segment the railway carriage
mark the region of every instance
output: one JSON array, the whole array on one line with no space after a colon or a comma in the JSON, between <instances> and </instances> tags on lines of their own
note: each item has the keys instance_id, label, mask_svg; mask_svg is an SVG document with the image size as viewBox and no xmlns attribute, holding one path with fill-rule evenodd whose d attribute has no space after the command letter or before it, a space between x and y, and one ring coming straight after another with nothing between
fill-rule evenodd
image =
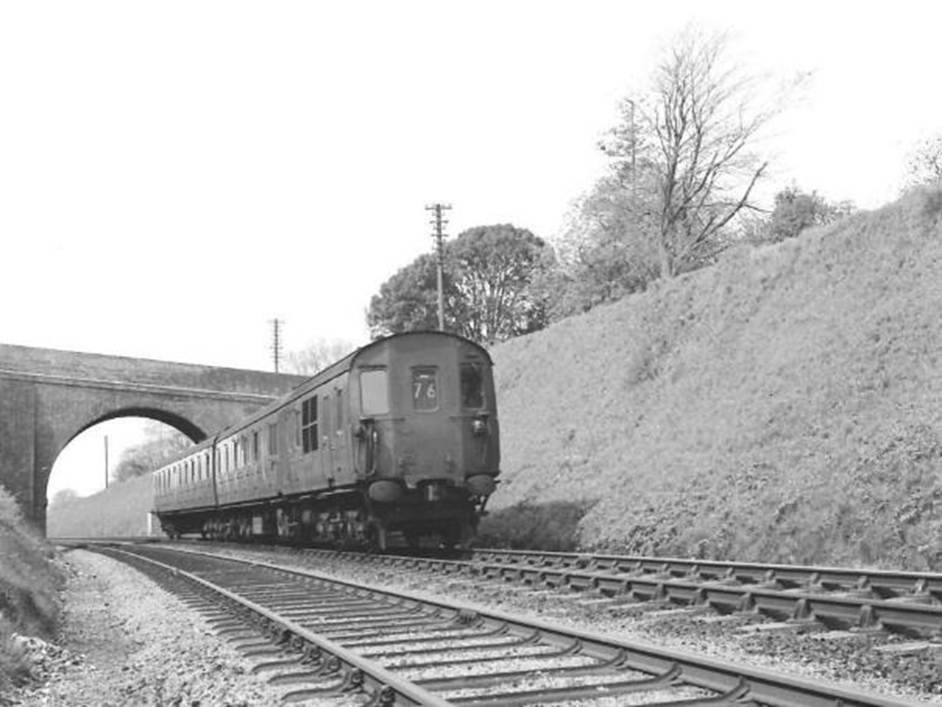
<instances>
[{"instance_id":1,"label":"railway carriage","mask_svg":"<svg viewBox=\"0 0 942 707\"><path fill-rule=\"evenodd\" d=\"M292 542L371 546L384 549L394 533L413 545L430 541L457 546L468 542L499 474L499 436L491 360L485 349L464 338L439 332L418 332L391 336L364 346L297 387L291 394L196 446L155 472L155 510L166 533L173 535L196 533L212 538L278 538Z\"/></svg>"}]
</instances>

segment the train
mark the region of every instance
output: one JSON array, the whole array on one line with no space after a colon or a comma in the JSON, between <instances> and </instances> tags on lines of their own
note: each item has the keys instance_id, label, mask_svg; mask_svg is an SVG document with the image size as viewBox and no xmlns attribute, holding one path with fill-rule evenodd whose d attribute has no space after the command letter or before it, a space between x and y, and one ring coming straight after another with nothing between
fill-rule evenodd
<instances>
[{"instance_id":1,"label":"train","mask_svg":"<svg viewBox=\"0 0 942 707\"><path fill-rule=\"evenodd\" d=\"M266 540L337 547L362 547L383 551L393 542L408 546L465 547L473 537L486 504L498 483L500 459L499 432L492 361L486 349L469 339L444 332L424 331L397 334L373 341L331 365L260 411L195 445L153 472L155 513L164 532L172 538L195 534L214 540Z\"/></svg>"}]
</instances>

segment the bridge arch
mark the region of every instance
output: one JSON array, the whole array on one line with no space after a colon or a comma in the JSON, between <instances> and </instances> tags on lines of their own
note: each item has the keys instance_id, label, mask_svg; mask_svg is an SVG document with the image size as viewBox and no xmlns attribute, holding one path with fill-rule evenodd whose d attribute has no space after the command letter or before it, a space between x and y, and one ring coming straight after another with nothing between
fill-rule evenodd
<instances>
[{"instance_id":1,"label":"bridge arch","mask_svg":"<svg viewBox=\"0 0 942 707\"><path fill-rule=\"evenodd\" d=\"M192 442L197 443L206 439L209 433L187 418L174 411L165 409L141 407L124 407L103 414L84 424L65 440L64 444L58 451L62 451L77 437L84 432L102 423L121 418L146 418L168 425L188 437Z\"/></svg>"},{"instance_id":2,"label":"bridge arch","mask_svg":"<svg viewBox=\"0 0 942 707\"><path fill-rule=\"evenodd\" d=\"M101 422L126 416L149 417L173 426L196 442L239 420L295 387L304 377L265 372L80 353L0 344L0 483L17 498L26 516L44 532L47 482L56 457L75 436Z\"/></svg>"}]
</instances>

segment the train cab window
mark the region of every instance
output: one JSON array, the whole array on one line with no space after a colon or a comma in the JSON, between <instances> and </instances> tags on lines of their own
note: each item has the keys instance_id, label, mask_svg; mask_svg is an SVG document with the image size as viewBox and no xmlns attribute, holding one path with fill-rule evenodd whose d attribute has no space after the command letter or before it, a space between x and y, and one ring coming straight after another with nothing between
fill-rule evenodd
<instances>
[{"instance_id":1,"label":"train cab window","mask_svg":"<svg viewBox=\"0 0 942 707\"><path fill-rule=\"evenodd\" d=\"M341 389L335 389L336 412L335 417L335 425L337 430L339 431L343 429L343 407L342 400L343 398Z\"/></svg>"},{"instance_id":2,"label":"train cab window","mask_svg":"<svg viewBox=\"0 0 942 707\"><path fill-rule=\"evenodd\" d=\"M307 399L302 402L302 414L301 425L303 453L308 453L318 449L318 427L317 404L317 396L316 395Z\"/></svg>"},{"instance_id":3,"label":"train cab window","mask_svg":"<svg viewBox=\"0 0 942 707\"><path fill-rule=\"evenodd\" d=\"M268 425L268 454L273 455L277 454L277 423L272 423Z\"/></svg>"},{"instance_id":4,"label":"train cab window","mask_svg":"<svg viewBox=\"0 0 942 707\"><path fill-rule=\"evenodd\" d=\"M460 367L460 381L462 406L465 408L470 408L474 409L483 407L484 403L483 378L482 364L470 362L463 362Z\"/></svg>"},{"instance_id":5,"label":"train cab window","mask_svg":"<svg viewBox=\"0 0 942 707\"><path fill-rule=\"evenodd\" d=\"M259 432L254 430L252 438L252 461L257 462L259 458Z\"/></svg>"},{"instance_id":6,"label":"train cab window","mask_svg":"<svg viewBox=\"0 0 942 707\"><path fill-rule=\"evenodd\" d=\"M360 383L361 405L362 414L366 416L385 414L389 412L388 385L386 368L364 369L360 373Z\"/></svg>"},{"instance_id":7,"label":"train cab window","mask_svg":"<svg viewBox=\"0 0 942 707\"><path fill-rule=\"evenodd\" d=\"M437 371L436 367L425 366L412 368L412 392L413 406L415 410L438 410L438 390Z\"/></svg>"}]
</instances>

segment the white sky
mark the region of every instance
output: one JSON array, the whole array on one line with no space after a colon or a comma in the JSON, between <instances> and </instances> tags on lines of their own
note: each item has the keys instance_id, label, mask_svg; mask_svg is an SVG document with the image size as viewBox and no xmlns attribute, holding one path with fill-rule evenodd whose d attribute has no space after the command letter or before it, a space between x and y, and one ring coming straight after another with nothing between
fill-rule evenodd
<instances>
[{"instance_id":1,"label":"white sky","mask_svg":"<svg viewBox=\"0 0 942 707\"><path fill-rule=\"evenodd\" d=\"M872 8L860 3L550 2L130 2L5 2L0 9L0 342L252 368L269 368L269 318L283 318L287 349L300 348L318 336L365 342L364 310L382 282L432 245L424 204L440 199L452 203L450 234L475 225L510 222L551 239L570 203L604 168L596 141L615 122L618 99L644 84L660 47L688 21L731 31L750 69L786 76L806 69L815 73L800 102L786 112L766 146L774 159L765 195L795 181L800 187L873 208L897 196L905 155L917 140L942 129L942 97L938 78L942 5L901 1ZM102 427L88 432L88 452L76 440L57 463L87 493L101 483Z\"/></svg>"}]
</instances>

